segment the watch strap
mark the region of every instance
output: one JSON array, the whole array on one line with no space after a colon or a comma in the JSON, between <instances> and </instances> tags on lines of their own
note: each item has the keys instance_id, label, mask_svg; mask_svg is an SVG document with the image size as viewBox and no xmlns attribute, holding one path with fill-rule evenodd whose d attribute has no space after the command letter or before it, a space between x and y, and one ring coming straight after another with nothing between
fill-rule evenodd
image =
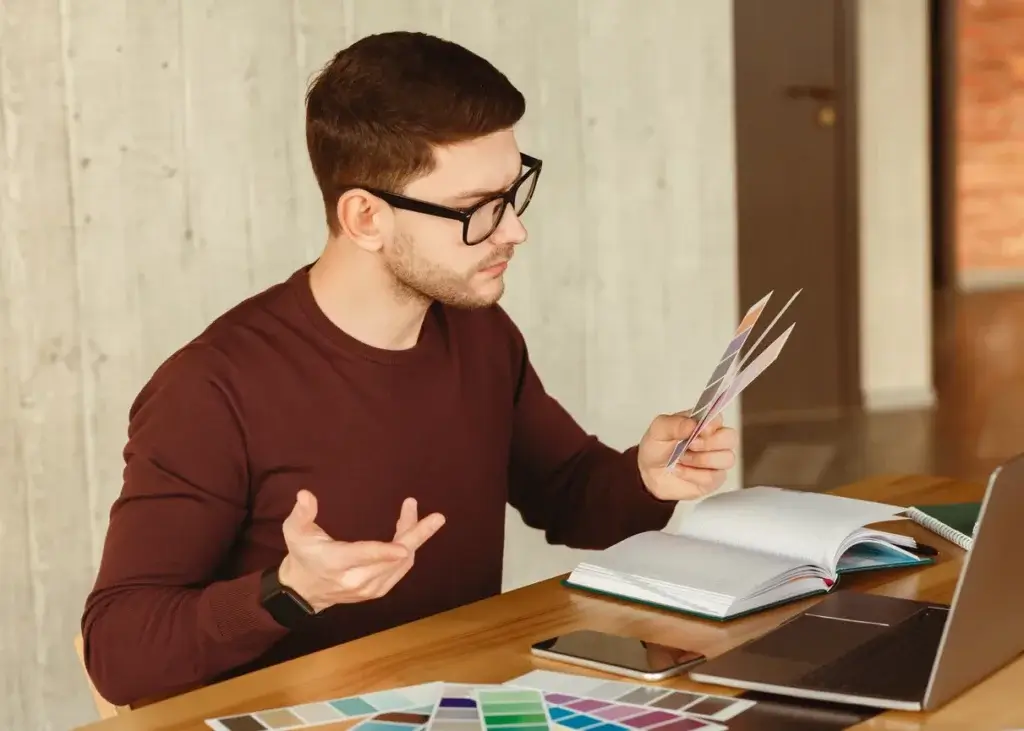
<instances>
[{"instance_id":1,"label":"watch strap","mask_svg":"<svg viewBox=\"0 0 1024 731\"><path fill-rule=\"evenodd\" d=\"M314 616L315 612L309 603L293 590L280 582L279 573L279 566L275 565L263 571L260 582L260 602L263 607L277 623L289 629L293 629Z\"/></svg>"}]
</instances>

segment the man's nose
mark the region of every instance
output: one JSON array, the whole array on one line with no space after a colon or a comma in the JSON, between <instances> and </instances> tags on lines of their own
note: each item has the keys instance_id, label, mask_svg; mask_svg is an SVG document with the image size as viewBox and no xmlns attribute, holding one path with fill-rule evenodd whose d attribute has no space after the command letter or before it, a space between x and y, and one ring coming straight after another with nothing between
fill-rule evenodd
<instances>
[{"instance_id":1,"label":"man's nose","mask_svg":"<svg viewBox=\"0 0 1024 731\"><path fill-rule=\"evenodd\" d=\"M498 226L493 234L491 238L493 243L500 245L518 245L525 242L528 237L528 232L512 206L507 206Z\"/></svg>"}]
</instances>

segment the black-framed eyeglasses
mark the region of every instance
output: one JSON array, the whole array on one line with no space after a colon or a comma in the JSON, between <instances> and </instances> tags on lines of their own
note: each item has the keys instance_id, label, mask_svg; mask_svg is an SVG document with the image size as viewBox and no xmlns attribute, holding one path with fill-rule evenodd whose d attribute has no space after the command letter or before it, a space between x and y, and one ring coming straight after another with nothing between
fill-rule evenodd
<instances>
[{"instance_id":1,"label":"black-framed eyeglasses","mask_svg":"<svg viewBox=\"0 0 1024 731\"><path fill-rule=\"evenodd\" d=\"M540 159L521 153L522 164L526 169L508 190L479 202L468 208L456 209L382 190L361 186L360 188L378 197L397 208L458 221L462 223L463 242L471 246L481 243L490 237L500 224L507 208L511 205L517 216L522 215L531 200L542 166Z\"/></svg>"}]
</instances>

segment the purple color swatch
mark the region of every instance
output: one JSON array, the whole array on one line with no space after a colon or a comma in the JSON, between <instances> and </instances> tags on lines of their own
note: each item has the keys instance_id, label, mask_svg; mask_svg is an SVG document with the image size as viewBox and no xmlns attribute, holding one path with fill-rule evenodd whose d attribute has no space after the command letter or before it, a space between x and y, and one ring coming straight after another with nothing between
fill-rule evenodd
<instances>
[{"instance_id":1,"label":"purple color swatch","mask_svg":"<svg viewBox=\"0 0 1024 731\"><path fill-rule=\"evenodd\" d=\"M636 728L644 728L676 719L678 715L663 711L652 711L643 713L639 715L630 717L626 720L622 721L625 725Z\"/></svg>"},{"instance_id":2,"label":"purple color swatch","mask_svg":"<svg viewBox=\"0 0 1024 731\"><path fill-rule=\"evenodd\" d=\"M588 712L611 705L610 703L591 699L582 699L571 703L564 704L566 708L568 708L582 712Z\"/></svg>"},{"instance_id":3,"label":"purple color swatch","mask_svg":"<svg viewBox=\"0 0 1024 731\"><path fill-rule=\"evenodd\" d=\"M576 697L557 693L545 694L545 698L548 703L559 705L563 705L580 700Z\"/></svg>"},{"instance_id":4,"label":"purple color swatch","mask_svg":"<svg viewBox=\"0 0 1024 731\"><path fill-rule=\"evenodd\" d=\"M615 720L644 713L644 710L640 708L621 705L617 705L601 709L591 715L607 720Z\"/></svg>"}]
</instances>

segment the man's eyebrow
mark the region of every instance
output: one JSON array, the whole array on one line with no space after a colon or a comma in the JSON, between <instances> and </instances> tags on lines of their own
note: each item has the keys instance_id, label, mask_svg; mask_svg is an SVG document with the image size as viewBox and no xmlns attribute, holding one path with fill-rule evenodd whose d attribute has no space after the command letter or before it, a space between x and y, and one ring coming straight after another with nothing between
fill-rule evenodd
<instances>
[{"instance_id":1,"label":"man's eyebrow","mask_svg":"<svg viewBox=\"0 0 1024 731\"><path fill-rule=\"evenodd\" d=\"M498 195L504 192L508 186L497 189L476 189L462 192L450 197L449 200L454 201L460 201L478 199L482 199Z\"/></svg>"}]
</instances>

